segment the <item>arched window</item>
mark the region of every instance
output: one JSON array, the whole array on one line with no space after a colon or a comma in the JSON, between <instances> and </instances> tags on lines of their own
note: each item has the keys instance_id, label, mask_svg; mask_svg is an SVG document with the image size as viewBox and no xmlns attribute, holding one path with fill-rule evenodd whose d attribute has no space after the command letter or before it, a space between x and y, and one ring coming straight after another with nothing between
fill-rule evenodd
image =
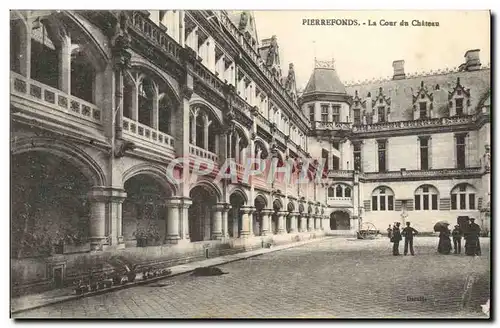
<instances>
[{"instance_id":1,"label":"arched window","mask_svg":"<svg viewBox=\"0 0 500 328\"><path fill-rule=\"evenodd\" d=\"M415 192L414 199L414 210L438 210L439 196L438 190L434 187L430 185L423 185L418 188Z\"/></svg>"},{"instance_id":2,"label":"arched window","mask_svg":"<svg viewBox=\"0 0 500 328\"><path fill-rule=\"evenodd\" d=\"M343 189L341 185L338 185L336 188L335 197L343 197Z\"/></svg>"},{"instance_id":3,"label":"arched window","mask_svg":"<svg viewBox=\"0 0 500 328\"><path fill-rule=\"evenodd\" d=\"M334 189L331 185L328 189L328 197L335 197L334 190Z\"/></svg>"},{"instance_id":4,"label":"arched window","mask_svg":"<svg viewBox=\"0 0 500 328\"><path fill-rule=\"evenodd\" d=\"M196 118L196 138L195 143L197 147L204 148L204 140L205 136L204 134L205 118L203 114L199 113L198 114Z\"/></svg>"},{"instance_id":5,"label":"arched window","mask_svg":"<svg viewBox=\"0 0 500 328\"><path fill-rule=\"evenodd\" d=\"M349 198L353 197L351 195L351 188L347 187L345 187L344 193L344 197Z\"/></svg>"},{"instance_id":6,"label":"arched window","mask_svg":"<svg viewBox=\"0 0 500 328\"><path fill-rule=\"evenodd\" d=\"M451 210L476 210L476 191L474 187L466 183L462 183L453 188L451 192Z\"/></svg>"},{"instance_id":7,"label":"arched window","mask_svg":"<svg viewBox=\"0 0 500 328\"><path fill-rule=\"evenodd\" d=\"M139 122L146 125L151 125L152 119L153 106L154 96L153 82L148 78L144 78L139 85L138 92L138 106L139 112L138 114L139 118Z\"/></svg>"},{"instance_id":8,"label":"arched window","mask_svg":"<svg viewBox=\"0 0 500 328\"><path fill-rule=\"evenodd\" d=\"M390 188L386 187L377 187L372 193L372 211L379 211L394 210L394 193Z\"/></svg>"}]
</instances>

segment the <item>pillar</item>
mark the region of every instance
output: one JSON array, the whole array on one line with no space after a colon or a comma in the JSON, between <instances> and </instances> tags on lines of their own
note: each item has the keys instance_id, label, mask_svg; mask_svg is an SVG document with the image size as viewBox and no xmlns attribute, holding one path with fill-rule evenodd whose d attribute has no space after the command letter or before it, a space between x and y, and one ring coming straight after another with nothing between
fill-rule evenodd
<instances>
[{"instance_id":1,"label":"pillar","mask_svg":"<svg viewBox=\"0 0 500 328\"><path fill-rule=\"evenodd\" d=\"M307 231L310 232L314 230L314 219L312 215L313 214L308 214L307 217Z\"/></svg>"},{"instance_id":2,"label":"pillar","mask_svg":"<svg viewBox=\"0 0 500 328\"><path fill-rule=\"evenodd\" d=\"M71 93L71 38L67 33L63 32L61 35L59 54L59 89L67 94Z\"/></svg>"},{"instance_id":3,"label":"pillar","mask_svg":"<svg viewBox=\"0 0 500 328\"><path fill-rule=\"evenodd\" d=\"M222 217L226 207L225 204L217 204L213 206L212 226L211 235L211 239L215 240L219 240L223 238L223 221Z\"/></svg>"},{"instance_id":4,"label":"pillar","mask_svg":"<svg viewBox=\"0 0 500 328\"><path fill-rule=\"evenodd\" d=\"M89 231L91 247L91 250L96 251L102 250L106 239L106 203L108 199L105 191L103 188L95 187L89 192L88 197L91 205L90 214Z\"/></svg>"},{"instance_id":5,"label":"pillar","mask_svg":"<svg viewBox=\"0 0 500 328\"><path fill-rule=\"evenodd\" d=\"M320 231L320 220L321 216L319 214L315 216L314 221L315 219L314 230L318 231L319 229Z\"/></svg>"},{"instance_id":6,"label":"pillar","mask_svg":"<svg viewBox=\"0 0 500 328\"><path fill-rule=\"evenodd\" d=\"M123 189L108 189L109 209L109 214L110 218L109 223L109 237L110 235L109 245L116 246L124 243L123 239L122 228L123 228L122 221L122 205L127 195Z\"/></svg>"},{"instance_id":7,"label":"pillar","mask_svg":"<svg viewBox=\"0 0 500 328\"><path fill-rule=\"evenodd\" d=\"M190 123L191 127L191 131L190 142L191 143L194 145L196 145L196 126L197 114L197 110L193 111L192 120Z\"/></svg>"},{"instance_id":8,"label":"pillar","mask_svg":"<svg viewBox=\"0 0 500 328\"><path fill-rule=\"evenodd\" d=\"M303 232L307 231L307 219L303 213L299 213L298 219L299 221L299 232Z\"/></svg>"},{"instance_id":9,"label":"pillar","mask_svg":"<svg viewBox=\"0 0 500 328\"><path fill-rule=\"evenodd\" d=\"M266 236L270 234L270 222L273 211L272 209L264 209L260 212L262 219L261 232L261 236Z\"/></svg>"},{"instance_id":10,"label":"pillar","mask_svg":"<svg viewBox=\"0 0 500 328\"><path fill-rule=\"evenodd\" d=\"M181 237L182 232L180 228L181 228L180 219L181 221L181 214L180 207L182 204L182 199L169 199L166 201L167 211L167 215L165 219L166 228L165 243L173 244L177 244Z\"/></svg>"},{"instance_id":11,"label":"pillar","mask_svg":"<svg viewBox=\"0 0 500 328\"><path fill-rule=\"evenodd\" d=\"M134 121L138 121L139 117L139 99L138 86L138 82L134 81L133 83L131 95L131 119Z\"/></svg>"},{"instance_id":12,"label":"pillar","mask_svg":"<svg viewBox=\"0 0 500 328\"><path fill-rule=\"evenodd\" d=\"M222 213L222 232L223 238L229 238L228 229L228 214L231 207L229 204L224 204L224 209Z\"/></svg>"},{"instance_id":13,"label":"pillar","mask_svg":"<svg viewBox=\"0 0 500 328\"><path fill-rule=\"evenodd\" d=\"M285 211L279 211L278 213L277 211L278 219L278 226L277 233L280 234L285 234L287 233L285 223L285 216L289 213Z\"/></svg>"},{"instance_id":14,"label":"pillar","mask_svg":"<svg viewBox=\"0 0 500 328\"><path fill-rule=\"evenodd\" d=\"M294 233L298 232L298 219L299 213L297 212L293 212L291 213L290 214L291 226L290 233Z\"/></svg>"},{"instance_id":15,"label":"pillar","mask_svg":"<svg viewBox=\"0 0 500 328\"><path fill-rule=\"evenodd\" d=\"M160 99L158 93L158 89L155 85L155 87L153 91L154 92L153 97L153 105L151 119L151 127L154 129L158 129L159 121L159 101Z\"/></svg>"},{"instance_id":16,"label":"pillar","mask_svg":"<svg viewBox=\"0 0 500 328\"><path fill-rule=\"evenodd\" d=\"M31 71L31 36L32 24L31 20L27 20L19 19L19 26L18 30L20 33L18 41L19 43L19 49L20 51L18 55L19 56L20 70L20 74L24 76L29 79Z\"/></svg>"},{"instance_id":17,"label":"pillar","mask_svg":"<svg viewBox=\"0 0 500 328\"><path fill-rule=\"evenodd\" d=\"M191 205L192 205L192 201L188 198L184 198L181 202L180 209L180 216L179 221L180 225L179 229L180 235L180 240L183 241L188 242L190 241L189 228L189 217L188 210Z\"/></svg>"},{"instance_id":18,"label":"pillar","mask_svg":"<svg viewBox=\"0 0 500 328\"><path fill-rule=\"evenodd\" d=\"M250 206L243 206L239 209L242 215L241 223L242 222L240 229L240 237L243 238L248 238L248 237L250 233L250 215L254 212L254 208Z\"/></svg>"}]
</instances>

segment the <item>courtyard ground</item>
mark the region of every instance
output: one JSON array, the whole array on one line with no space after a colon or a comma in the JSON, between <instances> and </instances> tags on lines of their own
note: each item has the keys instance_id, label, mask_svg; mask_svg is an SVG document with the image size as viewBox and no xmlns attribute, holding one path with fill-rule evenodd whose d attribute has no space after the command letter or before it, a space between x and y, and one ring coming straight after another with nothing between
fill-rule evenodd
<instances>
[{"instance_id":1,"label":"courtyard ground","mask_svg":"<svg viewBox=\"0 0 500 328\"><path fill-rule=\"evenodd\" d=\"M228 274L220 276L196 277L187 274L165 279L154 283L52 305L15 314L13 318L451 318L489 318L480 310L489 298L490 270L489 239L481 239L483 255L479 257L470 257L463 255L440 255L436 253L437 237L416 237L415 244L416 256L391 256L391 243L385 238L370 240L358 240L343 238L331 238L218 266ZM474 281L472 288L464 295L464 286L468 277Z\"/></svg>"}]
</instances>

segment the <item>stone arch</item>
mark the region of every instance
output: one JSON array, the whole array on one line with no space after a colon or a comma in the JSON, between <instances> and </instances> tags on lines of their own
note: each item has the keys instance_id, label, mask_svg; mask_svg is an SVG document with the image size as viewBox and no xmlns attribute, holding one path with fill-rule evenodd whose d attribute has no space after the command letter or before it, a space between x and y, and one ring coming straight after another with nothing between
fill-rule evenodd
<instances>
[{"instance_id":1,"label":"stone arch","mask_svg":"<svg viewBox=\"0 0 500 328\"><path fill-rule=\"evenodd\" d=\"M132 69L135 68L148 74L152 79L156 78L166 85L168 94L170 97L176 100L176 104L179 105L182 101L178 87L174 86L172 82L163 71L151 63L145 60L139 59L138 57L134 56L131 61Z\"/></svg>"},{"instance_id":2,"label":"stone arch","mask_svg":"<svg viewBox=\"0 0 500 328\"><path fill-rule=\"evenodd\" d=\"M204 109L208 113L215 119L218 126L222 126L223 124L222 115L220 111L216 110L214 106L202 98L196 97L197 98L191 100L189 104L190 109L191 108L195 106L199 106Z\"/></svg>"},{"instance_id":3,"label":"stone arch","mask_svg":"<svg viewBox=\"0 0 500 328\"><path fill-rule=\"evenodd\" d=\"M241 124L235 121L234 122L235 126L235 130L237 131L239 135L243 137L245 146L248 146L250 141L250 137L248 133L246 128Z\"/></svg>"},{"instance_id":4,"label":"stone arch","mask_svg":"<svg viewBox=\"0 0 500 328\"><path fill-rule=\"evenodd\" d=\"M25 137L23 138L16 138L11 141L11 155L21 154L26 152L35 151L49 152L50 153L65 159L81 170L82 174L91 181L96 186L107 186L107 178L101 166L88 153L74 145L65 142L60 139L46 138L38 137L34 138L30 137Z\"/></svg>"},{"instance_id":5,"label":"stone arch","mask_svg":"<svg viewBox=\"0 0 500 328\"><path fill-rule=\"evenodd\" d=\"M234 194L238 194L244 201L245 204L248 204L249 201L247 193L243 189L238 187L233 187L229 193L230 196Z\"/></svg>"},{"instance_id":6,"label":"stone arch","mask_svg":"<svg viewBox=\"0 0 500 328\"><path fill-rule=\"evenodd\" d=\"M352 217L352 213L347 209L337 209L331 213L330 216L330 230L349 230L351 229L350 222Z\"/></svg>"},{"instance_id":7,"label":"stone arch","mask_svg":"<svg viewBox=\"0 0 500 328\"><path fill-rule=\"evenodd\" d=\"M268 157L270 154L270 149L269 145L265 140L260 137L255 137L254 142L257 149L257 145L259 145L266 153Z\"/></svg>"},{"instance_id":8,"label":"stone arch","mask_svg":"<svg viewBox=\"0 0 500 328\"><path fill-rule=\"evenodd\" d=\"M260 193L258 193L255 198L254 201L254 206L259 210L267 208L268 204L267 197ZM261 204L258 206L257 205L257 204ZM261 208L257 208L259 207L263 207Z\"/></svg>"},{"instance_id":9,"label":"stone arch","mask_svg":"<svg viewBox=\"0 0 500 328\"><path fill-rule=\"evenodd\" d=\"M155 181L159 182L162 186L170 195L170 196L174 196L178 194L178 189L174 183L168 179L166 168L160 167L162 166L146 163L142 163L133 166L124 172L122 176L122 185L125 185L126 181L136 176L140 175L144 175L152 177Z\"/></svg>"},{"instance_id":10,"label":"stone arch","mask_svg":"<svg viewBox=\"0 0 500 328\"><path fill-rule=\"evenodd\" d=\"M190 187L190 193L194 188L199 187L203 187L209 194L214 196L215 197L217 202L221 201L222 197L222 192L218 186L212 182L205 179L198 179L198 181Z\"/></svg>"},{"instance_id":11,"label":"stone arch","mask_svg":"<svg viewBox=\"0 0 500 328\"><path fill-rule=\"evenodd\" d=\"M278 210L282 210L283 208L283 203L280 198L275 198L273 201L273 209Z\"/></svg>"}]
</instances>

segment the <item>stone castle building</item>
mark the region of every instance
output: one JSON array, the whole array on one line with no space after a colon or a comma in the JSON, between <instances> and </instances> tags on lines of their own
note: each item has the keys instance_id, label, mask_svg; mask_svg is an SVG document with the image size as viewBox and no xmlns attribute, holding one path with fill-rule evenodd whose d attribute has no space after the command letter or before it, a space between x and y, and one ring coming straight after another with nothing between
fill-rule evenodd
<instances>
[{"instance_id":1,"label":"stone castle building","mask_svg":"<svg viewBox=\"0 0 500 328\"><path fill-rule=\"evenodd\" d=\"M14 294L66 285L90 271L99 272L109 270L108 259L118 254L138 263L155 263L165 266L262 247L269 243L288 243L330 234L352 234L361 229L384 230L392 221L410 220L420 231L431 231L434 222L443 219L455 222L458 216L474 216L486 230L489 226L490 69L481 67L478 50L468 51L461 69L416 76L405 75L403 61L395 61L393 79L344 86L331 63L318 61L305 90L298 95L293 65L281 64L276 36L259 41L251 12L161 10L157 11L11 11L11 174L12 178L11 267ZM302 184L280 180L270 183L261 175L247 181L241 178L247 159L254 158L302 161L306 159L327 159L324 181ZM191 169L175 167L177 176L196 169L197 161L213 163L214 172L176 185L170 178L168 167L175 158L191 158ZM236 160L237 180L215 178L228 157ZM311 175L321 173L310 167Z\"/></svg>"}]
</instances>

